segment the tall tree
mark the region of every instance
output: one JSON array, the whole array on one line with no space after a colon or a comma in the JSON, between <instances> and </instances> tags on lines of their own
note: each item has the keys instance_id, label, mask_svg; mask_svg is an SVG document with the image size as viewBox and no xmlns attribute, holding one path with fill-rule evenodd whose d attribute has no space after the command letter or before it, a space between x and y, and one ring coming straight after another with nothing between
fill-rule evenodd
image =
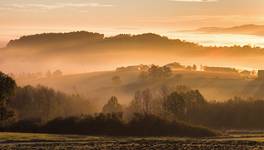
<instances>
[{"instance_id":1,"label":"tall tree","mask_svg":"<svg viewBox=\"0 0 264 150\"><path fill-rule=\"evenodd\" d=\"M184 116L186 109L186 103L183 96L181 95L177 92L174 92L172 93L168 96L167 97L163 103L163 108L164 108L166 113L171 114L178 119L182 119Z\"/></svg>"},{"instance_id":2,"label":"tall tree","mask_svg":"<svg viewBox=\"0 0 264 150\"><path fill-rule=\"evenodd\" d=\"M112 96L106 105L104 105L103 110L102 112L106 114L118 113L122 113L122 107L118 102L118 101L117 97L113 96Z\"/></svg>"},{"instance_id":3,"label":"tall tree","mask_svg":"<svg viewBox=\"0 0 264 150\"><path fill-rule=\"evenodd\" d=\"M1 125L2 125L4 121L5 121L14 115L13 111L10 110L7 106L8 101L10 97L14 92L16 87L16 83L12 78L5 74L1 72L0 73L0 117Z\"/></svg>"}]
</instances>

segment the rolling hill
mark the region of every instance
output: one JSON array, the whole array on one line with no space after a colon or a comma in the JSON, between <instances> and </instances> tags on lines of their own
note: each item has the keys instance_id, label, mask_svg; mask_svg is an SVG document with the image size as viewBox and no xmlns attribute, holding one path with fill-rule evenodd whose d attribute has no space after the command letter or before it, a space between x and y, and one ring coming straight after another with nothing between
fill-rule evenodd
<instances>
[{"instance_id":1,"label":"rolling hill","mask_svg":"<svg viewBox=\"0 0 264 150\"><path fill-rule=\"evenodd\" d=\"M249 25L244 25L231 27L227 28L215 27L204 27L196 30L196 31L205 33L220 34L244 34L251 35L264 36L264 25L260 25L248 24Z\"/></svg>"},{"instance_id":2,"label":"rolling hill","mask_svg":"<svg viewBox=\"0 0 264 150\"><path fill-rule=\"evenodd\" d=\"M139 80L140 71L126 70L128 71L109 71L89 73L78 74L68 75L56 77L35 79L23 80L18 80L18 84L21 86L30 84L31 85L37 85L41 84L70 94L76 94L96 100L99 104L103 104L112 96L117 96L119 100L122 104L126 104L132 100L136 91L140 90L151 89L158 89L164 86L173 87L181 86L185 86L189 87L193 89L198 89L204 95L207 100L225 101L236 96L249 97L264 98L262 91L263 87L263 82L257 80L251 79L246 79L235 73L206 72L197 71L175 70L172 77L168 79L160 81L150 81L144 82L141 80ZM120 84L114 84L111 78L115 76L119 76L121 80Z\"/></svg>"},{"instance_id":3,"label":"rolling hill","mask_svg":"<svg viewBox=\"0 0 264 150\"><path fill-rule=\"evenodd\" d=\"M59 33L48 33L25 36L15 40L11 40L6 47L1 49L0 62L1 67L4 72L31 72L52 70L59 69L63 70L68 73L74 73L87 72L102 70L110 70L120 66L120 65L125 66L139 64L164 64L175 61L180 61L186 64L204 64L229 66L231 63L233 66L243 66L257 68L263 67L264 49L257 47L246 46L220 47L206 47L193 43L176 39L170 39L166 37L151 33L136 35L121 34L113 37L105 37L103 34L80 31L81 32Z\"/></svg>"}]
</instances>

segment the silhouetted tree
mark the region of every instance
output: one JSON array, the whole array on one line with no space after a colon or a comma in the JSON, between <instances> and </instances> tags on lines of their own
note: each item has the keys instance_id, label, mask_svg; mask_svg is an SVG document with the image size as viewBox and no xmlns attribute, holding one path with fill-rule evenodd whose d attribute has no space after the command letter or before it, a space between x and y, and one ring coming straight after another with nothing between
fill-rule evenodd
<instances>
[{"instance_id":1,"label":"silhouetted tree","mask_svg":"<svg viewBox=\"0 0 264 150\"><path fill-rule=\"evenodd\" d=\"M163 103L163 107L165 111L165 113L170 114L174 115L172 116L175 117L179 119L182 119L185 114L186 108L186 104L184 99L182 95L181 96L178 92L174 92L172 93L167 97Z\"/></svg>"},{"instance_id":2,"label":"silhouetted tree","mask_svg":"<svg viewBox=\"0 0 264 150\"><path fill-rule=\"evenodd\" d=\"M103 110L102 111L104 114L121 113L123 112L122 105L119 104L118 101L117 97L113 96L112 96L108 102L108 103L103 106Z\"/></svg>"},{"instance_id":3,"label":"silhouetted tree","mask_svg":"<svg viewBox=\"0 0 264 150\"><path fill-rule=\"evenodd\" d=\"M195 71L197 70L197 66L194 64L193 63L192 70Z\"/></svg>"},{"instance_id":4,"label":"silhouetted tree","mask_svg":"<svg viewBox=\"0 0 264 150\"><path fill-rule=\"evenodd\" d=\"M7 106L7 104L9 100L10 96L12 96L16 87L16 83L12 78L5 74L1 72L0 73L0 118L1 124L2 126L4 121L5 121L14 115L13 111L10 110Z\"/></svg>"},{"instance_id":5,"label":"silhouetted tree","mask_svg":"<svg viewBox=\"0 0 264 150\"><path fill-rule=\"evenodd\" d=\"M52 74L49 69L46 73L46 77L49 78L53 75Z\"/></svg>"},{"instance_id":6,"label":"silhouetted tree","mask_svg":"<svg viewBox=\"0 0 264 150\"><path fill-rule=\"evenodd\" d=\"M42 86L38 86L34 87L30 86L23 87L16 87L16 94L10 98L9 104L11 108L15 110L17 119L40 119L45 122L58 117L77 116L75 115L87 114L91 113L93 109L92 110L91 104L89 100L84 99L77 95L68 95L64 93L53 90L53 89Z\"/></svg>"},{"instance_id":7,"label":"silhouetted tree","mask_svg":"<svg viewBox=\"0 0 264 150\"><path fill-rule=\"evenodd\" d=\"M53 73L54 78L55 77L58 77L63 75L63 72L60 70L55 70Z\"/></svg>"},{"instance_id":8,"label":"silhouetted tree","mask_svg":"<svg viewBox=\"0 0 264 150\"><path fill-rule=\"evenodd\" d=\"M192 69L192 66L187 66L186 69L190 71L192 71L193 67Z\"/></svg>"},{"instance_id":9,"label":"silhouetted tree","mask_svg":"<svg viewBox=\"0 0 264 150\"><path fill-rule=\"evenodd\" d=\"M128 109L129 109L129 114L130 112L133 116L134 113L143 113L143 111L141 99L141 93L140 91L136 91L135 96L134 94L134 99L131 101Z\"/></svg>"},{"instance_id":10,"label":"silhouetted tree","mask_svg":"<svg viewBox=\"0 0 264 150\"><path fill-rule=\"evenodd\" d=\"M141 74L139 76L140 79L152 79L156 80L165 79L171 77L172 73L172 69L171 71L170 67L165 66L161 67L154 65L153 65L146 71L148 72L143 71L145 72L141 72Z\"/></svg>"},{"instance_id":11,"label":"silhouetted tree","mask_svg":"<svg viewBox=\"0 0 264 150\"><path fill-rule=\"evenodd\" d=\"M151 114L149 113L151 113L153 108L152 107L153 100L151 92L149 89L148 89L141 91L137 91L135 94L134 98L130 104L129 108L132 113Z\"/></svg>"},{"instance_id":12,"label":"silhouetted tree","mask_svg":"<svg viewBox=\"0 0 264 150\"><path fill-rule=\"evenodd\" d=\"M142 97L141 100L142 98L143 112L146 114L150 114L152 110L151 111L152 107L151 109L152 98L152 95L150 90L149 89L145 89L147 90L142 91L141 96Z\"/></svg>"}]
</instances>

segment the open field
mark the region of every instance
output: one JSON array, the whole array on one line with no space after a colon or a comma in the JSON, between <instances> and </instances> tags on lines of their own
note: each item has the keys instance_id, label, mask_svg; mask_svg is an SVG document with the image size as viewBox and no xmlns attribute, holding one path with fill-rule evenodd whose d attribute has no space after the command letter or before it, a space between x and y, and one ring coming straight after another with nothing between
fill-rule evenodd
<instances>
[{"instance_id":1,"label":"open field","mask_svg":"<svg viewBox=\"0 0 264 150\"><path fill-rule=\"evenodd\" d=\"M262 134L252 135L234 135L226 137L222 137L213 139L192 139L186 138L164 137L150 137L146 138L124 137L93 137L89 136L69 135L38 134L16 133L0 133L0 150L21 149L64 149L81 149L96 150L100 149L123 150L141 149L152 150L172 150L176 149L195 150L212 150L210 149L219 150L259 150L264 149L264 138Z\"/></svg>"}]
</instances>

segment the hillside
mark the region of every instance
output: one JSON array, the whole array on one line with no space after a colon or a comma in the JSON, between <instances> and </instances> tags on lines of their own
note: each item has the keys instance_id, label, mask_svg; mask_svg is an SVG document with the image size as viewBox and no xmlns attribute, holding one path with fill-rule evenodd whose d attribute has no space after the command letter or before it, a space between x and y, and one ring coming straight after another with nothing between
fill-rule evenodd
<instances>
[{"instance_id":1,"label":"hillside","mask_svg":"<svg viewBox=\"0 0 264 150\"><path fill-rule=\"evenodd\" d=\"M99 72L80 74L62 76L60 77L44 78L28 80L18 80L18 85L28 85L26 84L36 85L40 84L43 85L72 94L79 94L85 97L94 98L98 100L100 104L104 104L109 97L113 96L117 96L122 104L126 104L133 98L136 91L145 89L150 88L159 88L163 86L174 87L181 85L189 87L193 89L197 89L204 95L207 100L211 100L224 101L236 96L249 97L253 97L264 98L262 91L264 83L262 82L251 79L245 79L238 74L232 73L203 72L197 71L189 71L179 70L173 72L174 76L164 81L159 81L143 82L139 79L140 71L115 71ZM120 84L114 84L111 78L115 76L119 76L121 80Z\"/></svg>"},{"instance_id":2,"label":"hillside","mask_svg":"<svg viewBox=\"0 0 264 150\"><path fill-rule=\"evenodd\" d=\"M7 44L7 48L33 48L31 47L38 48L54 48L54 46L58 48L100 48L110 46L132 46L130 47L137 46L165 46L184 46L182 47L191 46L196 46L196 44L184 41L178 40L173 40L156 34L150 33L140 34L138 35L122 34L110 37L105 37L105 35L98 33L89 32L83 31L77 31L79 32L59 33L46 33L33 35L23 36L16 40L12 40Z\"/></svg>"},{"instance_id":3,"label":"hillside","mask_svg":"<svg viewBox=\"0 0 264 150\"><path fill-rule=\"evenodd\" d=\"M174 61L180 61L184 63L209 64L230 66L229 64L255 68L261 66L264 55L264 51L262 48L246 46L242 47L238 46L228 47L204 47L197 44L176 39L172 39L151 33L136 35L131 35L123 34L111 37L106 37L102 34L82 31L81 32L59 33L49 33L25 36L24 36L19 39L10 41L6 48L1 49L0 62L1 67L4 72L32 72L52 70L57 69L61 69L68 73L73 73L103 70L110 70L118 67L118 64L126 65L137 64L165 64ZM260 63L256 66L257 61Z\"/></svg>"},{"instance_id":4,"label":"hillside","mask_svg":"<svg viewBox=\"0 0 264 150\"><path fill-rule=\"evenodd\" d=\"M244 34L251 35L264 36L264 25L260 25L248 24L249 25L244 25L231 27L227 28L215 27L204 27L196 30L196 31L201 32L208 33L225 34Z\"/></svg>"}]
</instances>

